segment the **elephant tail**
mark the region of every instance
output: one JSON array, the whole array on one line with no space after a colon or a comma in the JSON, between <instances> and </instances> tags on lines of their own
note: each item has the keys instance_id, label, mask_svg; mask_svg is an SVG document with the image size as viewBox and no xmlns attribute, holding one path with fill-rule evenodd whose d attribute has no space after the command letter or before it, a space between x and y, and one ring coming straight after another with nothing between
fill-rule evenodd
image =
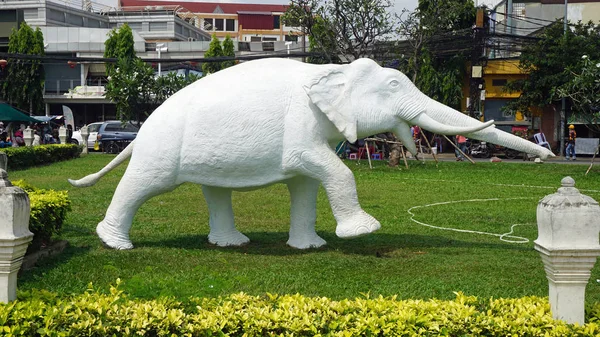
<instances>
[{"instance_id":1,"label":"elephant tail","mask_svg":"<svg viewBox=\"0 0 600 337\"><path fill-rule=\"evenodd\" d=\"M86 176L86 177L76 180L68 179L70 184L76 187L87 187L92 186L96 183L106 174L118 166L130 157L134 148L135 140L134 140L120 153L109 163L103 168L99 171L95 173Z\"/></svg>"}]
</instances>

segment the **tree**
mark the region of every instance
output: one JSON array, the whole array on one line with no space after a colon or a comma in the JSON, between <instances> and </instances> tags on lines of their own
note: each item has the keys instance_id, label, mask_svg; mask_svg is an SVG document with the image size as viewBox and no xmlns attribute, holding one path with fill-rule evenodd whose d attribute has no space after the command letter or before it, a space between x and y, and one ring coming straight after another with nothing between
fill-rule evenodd
<instances>
[{"instance_id":1,"label":"tree","mask_svg":"<svg viewBox=\"0 0 600 337\"><path fill-rule=\"evenodd\" d=\"M220 42L216 35L217 34L213 34L208 50L204 54L204 58L215 58L223 56L223 50ZM206 62L202 64L202 69L204 76L221 70L221 62Z\"/></svg>"},{"instance_id":2,"label":"tree","mask_svg":"<svg viewBox=\"0 0 600 337\"><path fill-rule=\"evenodd\" d=\"M131 29L125 22L121 27L111 30L108 35L108 38L105 42L105 47L104 58L114 58L132 61L136 56L134 45L133 34ZM106 63L106 72L107 76L112 76L115 65L111 63Z\"/></svg>"},{"instance_id":3,"label":"tree","mask_svg":"<svg viewBox=\"0 0 600 337\"><path fill-rule=\"evenodd\" d=\"M458 109L462 98L462 85L465 75L465 62L472 52L473 44L471 36L476 14L476 9L472 0L420 0L418 8L413 12L403 11L399 18L398 33L407 38L408 56L402 64L401 68L425 94L445 104Z\"/></svg>"},{"instance_id":4,"label":"tree","mask_svg":"<svg viewBox=\"0 0 600 337\"><path fill-rule=\"evenodd\" d=\"M124 58L120 58L113 69L106 87L106 97L115 103L118 117L122 122L129 122L134 120L140 122L143 116L146 117L155 109L154 99L155 95L154 91L155 89L154 70L137 57L131 60Z\"/></svg>"},{"instance_id":5,"label":"tree","mask_svg":"<svg viewBox=\"0 0 600 337\"><path fill-rule=\"evenodd\" d=\"M43 93L45 74L41 60L29 60L13 58L9 58L8 63L5 69L6 74L4 82L2 86L2 95L5 100L18 108L32 113L44 110ZM44 48L43 35L38 26L35 31L29 26L23 22L18 30L13 30L10 37L8 52L18 54L37 55L41 56L45 55Z\"/></svg>"},{"instance_id":6,"label":"tree","mask_svg":"<svg viewBox=\"0 0 600 337\"><path fill-rule=\"evenodd\" d=\"M521 53L519 67L529 75L527 79L513 81L507 84L506 90L513 92L521 92L520 97L512 101L505 107L506 111L514 113L518 111L527 115L531 115L535 111L555 102L560 98L556 89L568 83L573 73L581 73L581 56L586 55L590 58L596 60L600 59L600 25L595 25L591 22L572 24L565 34L563 23L559 21L546 27L536 42L526 46Z\"/></svg>"},{"instance_id":7,"label":"tree","mask_svg":"<svg viewBox=\"0 0 600 337\"><path fill-rule=\"evenodd\" d=\"M589 129L600 134L600 57L593 61L587 55L583 55L578 65L579 71L577 72L569 70L571 77L569 81L557 89L558 96L570 99L574 109L572 109L571 118L577 120L584 121Z\"/></svg>"},{"instance_id":8,"label":"tree","mask_svg":"<svg viewBox=\"0 0 600 337\"><path fill-rule=\"evenodd\" d=\"M331 52L336 50L336 41L335 32L329 28L328 24L322 17L316 17L312 29L312 33L308 36L309 42L309 51L311 52L318 53L326 56L308 56L307 62L315 64L337 63L338 64L342 62L338 54Z\"/></svg>"},{"instance_id":9,"label":"tree","mask_svg":"<svg viewBox=\"0 0 600 337\"><path fill-rule=\"evenodd\" d=\"M168 73L167 75L156 77L155 87L153 91L154 93L154 102L157 106L161 104L167 99L175 93L183 88L199 79L200 77L194 74L190 74L186 77L178 75L175 73Z\"/></svg>"},{"instance_id":10,"label":"tree","mask_svg":"<svg viewBox=\"0 0 600 337\"><path fill-rule=\"evenodd\" d=\"M393 23L391 19L391 14L387 11L391 6L390 0L327 0L323 4L315 0L292 0L282 19L285 25L300 27L303 33L313 39L312 46L327 55L328 60L332 61L337 56L351 61L361 57L368 57L374 55L374 48L377 42L385 39L393 30Z\"/></svg>"},{"instance_id":11,"label":"tree","mask_svg":"<svg viewBox=\"0 0 600 337\"><path fill-rule=\"evenodd\" d=\"M235 53L234 44L232 40L228 34L222 44L222 46L223 56L230 57L235 57ZM223 61L221 64L221 69L224 69L232 66L236 64L234 60L229 60L231 61Z\"/></svg>"}]
</instances>

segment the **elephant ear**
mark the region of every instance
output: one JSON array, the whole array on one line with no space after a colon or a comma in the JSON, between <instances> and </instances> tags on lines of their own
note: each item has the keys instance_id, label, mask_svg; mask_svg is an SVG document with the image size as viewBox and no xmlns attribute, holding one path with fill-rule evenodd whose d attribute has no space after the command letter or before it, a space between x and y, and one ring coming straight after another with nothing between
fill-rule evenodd
<instances>
[{"instance_id":1,"label":"elephant ear","mask_svg":"<svg viewBox=\"0 0 600 337\"><path fill-rule=\"evenodd\" d=\"M315 83L310 86L303 86L312 103L318 107L344 136L347 140L353 143L357 140L357 135L356 116L351 112L353 111L349 105L350 98L347 94L348 90L348 80L345 74L339 70L333 70L323 76Z\"/></svg>"}]
</instances>

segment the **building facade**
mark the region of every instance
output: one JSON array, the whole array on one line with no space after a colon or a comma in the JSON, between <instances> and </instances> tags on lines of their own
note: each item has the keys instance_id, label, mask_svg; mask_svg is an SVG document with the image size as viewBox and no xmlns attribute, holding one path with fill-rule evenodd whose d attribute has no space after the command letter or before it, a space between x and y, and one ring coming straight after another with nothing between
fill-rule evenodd
<instances>
[{"instance_id":1,"label":"building facade","mask_svg":"<svg viewBox=\"0 0 600 337\"><path fill-rule=\"evenodd\" d=\"M281 18L288 6L284 5L235 3L205 2L187 2L144 0L120 0L120 5L122 9L130 7L139 8L158 8L175 4L186 8L179 13L189 22L222 39L228 35L234 40L242 42L263 42L286 41L297 41L301 34L300 30L282 25Z\"/></svg>"},{"instance_id":2,"label":"building facade","mask_svg":"<svg viewBox=\"0 0 600 337\"><path fill-rule=\"evenodd\" d=\"M8 39L13 28L17 29L20 23L25 22L31 26L40 28L44 36L45 53L49 57L74 58L102 58L104 53L104 44L111 30L126 23L132 28L136 55L143 59L160 60L153 62L153 67L162 64L164 70L195 67L196 70L200 70L200 64L186 60L202 58L210 43L211 35L216 29L207 31L201 21L191 20L190 11L179 5L149 6L126 6L114 8L92 5L86 0L76 4L55 0L24 1L20 0L3 0L0 4L0 52L8 52ZM33 114L62 115L62 106L66 104L73 112L77 126L103 120L116 119L115 105L104 97L104 88L107 81L105 73L105 64L101 62L44 62L44 69L46 74L44 98L46 105L45 111ZM269 40L269 34L258 42L241 42L236 38L234 45L237 55L259 52L286 53L290 48L299 49L297 43L286 44L284 40ZM224 29L231 26L231 22L223 21ZM213 20L212 24L220 25L220 21ZM272 10L280 10L282 6L278 6ZM277 30L262 30L271 33ZM235 29L239 29L235 20Z\"/></svg>"}]
</instances>

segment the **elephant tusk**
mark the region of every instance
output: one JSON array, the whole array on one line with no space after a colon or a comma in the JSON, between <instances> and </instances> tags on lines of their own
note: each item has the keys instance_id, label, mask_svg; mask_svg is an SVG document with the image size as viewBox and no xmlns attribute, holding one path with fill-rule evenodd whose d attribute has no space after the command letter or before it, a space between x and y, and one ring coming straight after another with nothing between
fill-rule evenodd
<instances>
[{"instance_id":1,"label":"elephant tusk","mask_svg":"<svg viewBox=\"0 0 600 337\"><path fill-rule=\"evenodd\" d=\"M490 127L494 127L494 119L484 123L479 123L474 126L467 126L463 127L443 124L435 120L429 116L425 113L421 113L410 121L413 124L418 125L423 128L429 131L439 134L452 135L465 134L475 132Z\"/></svg>"}]
</instances>

